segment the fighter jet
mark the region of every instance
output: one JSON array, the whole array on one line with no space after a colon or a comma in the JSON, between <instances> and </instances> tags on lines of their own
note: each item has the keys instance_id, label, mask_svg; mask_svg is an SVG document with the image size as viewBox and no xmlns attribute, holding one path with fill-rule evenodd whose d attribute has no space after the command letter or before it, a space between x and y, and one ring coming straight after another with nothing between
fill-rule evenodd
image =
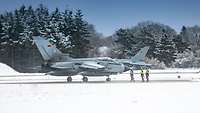
<instances>
[{"instance_id":1,"label":"fighter jet","mask_svg":"<svg viewBox=\"0 0 200 113\"><path fill-rule=\"evenodd\" d=\"M149 67L152 65L150 64L145 63L145 58L147 53L149 49L149 46L145 46L147 47L142 48L137 54L129 59L116 59L114 60L125 65L125 69L127 69L124 71L127 71L133 68L134 67L139 67L137 66L141 67L144 66Z\"/></svg>"},{"instance_id":2,"label":"fighter jet","mask_svg":"<svg viewBox=\"0 0 200 113\"><path fill-rule=\"evenodd\" d=\"M67 82L72 82L72 78L71 76L79 74L83 76L82 80L84 81L82 82L87 82L88 80L87 76L107 76L106 82L112 80L108 77L112 74L116 74L121 73L125 71L125 65L116 61L111 58L107 57L87 58L72 58L67 54L65 54L58 50L55 45L51 44L48 40L42 37L38 36L37 37L33 37L33 39L44 61L43 67L48 70L47 74L58 76L68 76L67 78Z\"/></svg>"}]
</instances>

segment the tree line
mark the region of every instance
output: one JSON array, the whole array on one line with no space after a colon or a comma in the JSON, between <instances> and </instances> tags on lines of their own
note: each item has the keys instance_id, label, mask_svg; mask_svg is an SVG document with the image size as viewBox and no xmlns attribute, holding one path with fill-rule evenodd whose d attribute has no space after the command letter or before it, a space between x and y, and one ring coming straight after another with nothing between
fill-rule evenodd
<instances>
[{"instance_id":1,"label":"tree line","mask_svg":"<svg viewBox=\"0 0 200 113\"><path fill-rule=\"evenodd\" d=\"M167 67L198 67L200 52L200 26L187 27L183 26L181 32L177 33L174 29L169 26L159 23L148 21L139 23L131 28L121 28L115 32L112 36L106 37L96 31L94 26L85 20L82 11L78 9L74 11L69 9L65 9L64 11L61 11L57 8L50 12L48 8L41 4L36 8L31 7L33 6L27 6L23 5L18 9L0 15L0 52L1 56L0 61L9 64L22 70L23 67L37 65L42 62L41 57L33 42L32 36L41 36L45 37L58 47L62 52L67 53L71 56L77 58L84 57L88 57L101 56L102 47L107 47L107 54L103 54L115 58L127 58L135 54L141 48L145 46L150 46L150 49L147 55L148 59L152 63L163 63Z\"/></svg>"},{"instance_id":2,"label":"tree line","mask_svg":"<svg viewBox=\"0 0 200 113\"><path fill-rule=\"evenodd\" d=\"M128 54L135 54L135 51L133 51L145 46L150 46L150 50L148 52L147 56L151 61L152 59L156 62L162 63L167 67L199 67L200 45L200 28L199 26L187 27L183 26L179 34L174 29L169 26L162 24L154 22L148 21L145 22L142 22L132 28L120 29L113 35L113 37L118 45L117 51L119 56L126 57L131 55Z\"/></svg>"}]
</instances>

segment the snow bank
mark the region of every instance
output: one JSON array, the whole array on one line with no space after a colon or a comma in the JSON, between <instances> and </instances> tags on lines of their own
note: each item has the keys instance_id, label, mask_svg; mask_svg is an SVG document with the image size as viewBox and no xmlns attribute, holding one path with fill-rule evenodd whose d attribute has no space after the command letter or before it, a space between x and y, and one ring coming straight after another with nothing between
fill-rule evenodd
<instances>
[{"instance_id":1,"label":"snow bank","mask_svg":"<svg viewBox=\"0 0 200 113\"><path fill-rule=\"evenodd\" d=\"M42 75L42 76L46 74L44 73L22 73L18 72L11 67L6 64L2 63L0 63L0 76L4 77L11 76L11 77L14 76L20 76L18 75L25 76L31 76L29 75L33 76L31 75L37 76L35 75L40 76Z\"/></svg>"},{"instance_id":2,"label":"snow bank","mask_svg":"<svg viewBox=\"0 0 200 113\"><path fill-rule=\"evenodd\" d=\"M14 70L14 69L7 65L2 63L0 63L0 76L14 75L15 75L19 74L20 73Z\"/></svg>"}]
</instances>

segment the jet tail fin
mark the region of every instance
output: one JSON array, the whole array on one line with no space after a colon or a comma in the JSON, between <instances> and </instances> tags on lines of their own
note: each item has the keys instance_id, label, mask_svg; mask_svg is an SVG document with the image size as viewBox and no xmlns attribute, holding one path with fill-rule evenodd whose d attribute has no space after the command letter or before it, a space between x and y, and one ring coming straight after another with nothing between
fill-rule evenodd
<instances>
[{"instance_id":1,"label":"jet tail fin","mask_svg":"<svg viewBox=\"0 0 200 113\"><path fill-rule=\"evenodd\" d=\"M135 56L131 57L131 61L134 62L144 62L145 58L146 55L150 47L149 46L145 46L147 47L142 48Z\"/></svg>"},{"instance_id":2,"label":"jet tail fin","mask_svg":"<svg viewBox=\"0 0 200 113\"><path fill-rule=\"evenodd\" d=\"M53 58L58 56L62 56L62 55L61 51L58 50L55 45L52 45L49 41L44 39L43 37L37 36L32 38L34 39L34 41L36 45L44 60L47 61L53 59Z\"/></svg>"}]
</instances>

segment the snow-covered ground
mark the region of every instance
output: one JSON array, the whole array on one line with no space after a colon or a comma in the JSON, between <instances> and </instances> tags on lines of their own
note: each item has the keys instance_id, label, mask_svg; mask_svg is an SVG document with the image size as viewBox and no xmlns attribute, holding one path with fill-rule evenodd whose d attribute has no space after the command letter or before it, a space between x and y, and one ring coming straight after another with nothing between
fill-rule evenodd
<instances>
[{"instance_id":1,"label":"snow-covered ground","mask_svg":"<svg viewBox=\"0 0 200 113\"><path fill-rule=\"evenodd\" d=\"M44 73L20 73L15 70L9 66L3 63L0 63L0 77L5 76L16 76L23 75L21 76L28 75L44 75Z\"/></svg>"},{"instance_id":2,"label":"snow-covered ground","mask_svg":"<svg viewBox=\"0 0 200 113\"><path fill-rule=\"evenodd\" d=\"M41 84L0 84L0 112L3 113L135 113L196 113L200 113L199 105L200 101L199 95L200 95L200 82L165 82L135 83L129 83L131 82L123 83L87 83L67 84L63 83Z\"/></svg>"},{"instance_id":3,"label":"snow-covered ground","mask_svg":"<svg viewBox=\"0 0 200 113\"><path fill-rule=\"evenodd\" d=\"M66 83L66 77L45 76L44 74L38 74L34 75L30 73L26 73L25 75L19 73L9 68L12 72L12 73L8 70L8 66L2 65L0 64L1 71L0 80L0 113L134 113L132 112L139 113L200 113L200 109L198 108L200 103L200 93L199 70L172 69L168 70L150 70L150 83L142 83L139 74L135 74L136 82L129 82L130 78L128 72L118 75L112 75L111 77L112 81L108 83L105 81L105 77L89 77L89 83L82 83L81 80L82 77L78 75L73 77L74 83ZM181 78L177 78L177 76L181 76ZM133 72L138 73L138 70ZM4 66L4 72L3 69Z\"/></svg>"}]
</instances>

